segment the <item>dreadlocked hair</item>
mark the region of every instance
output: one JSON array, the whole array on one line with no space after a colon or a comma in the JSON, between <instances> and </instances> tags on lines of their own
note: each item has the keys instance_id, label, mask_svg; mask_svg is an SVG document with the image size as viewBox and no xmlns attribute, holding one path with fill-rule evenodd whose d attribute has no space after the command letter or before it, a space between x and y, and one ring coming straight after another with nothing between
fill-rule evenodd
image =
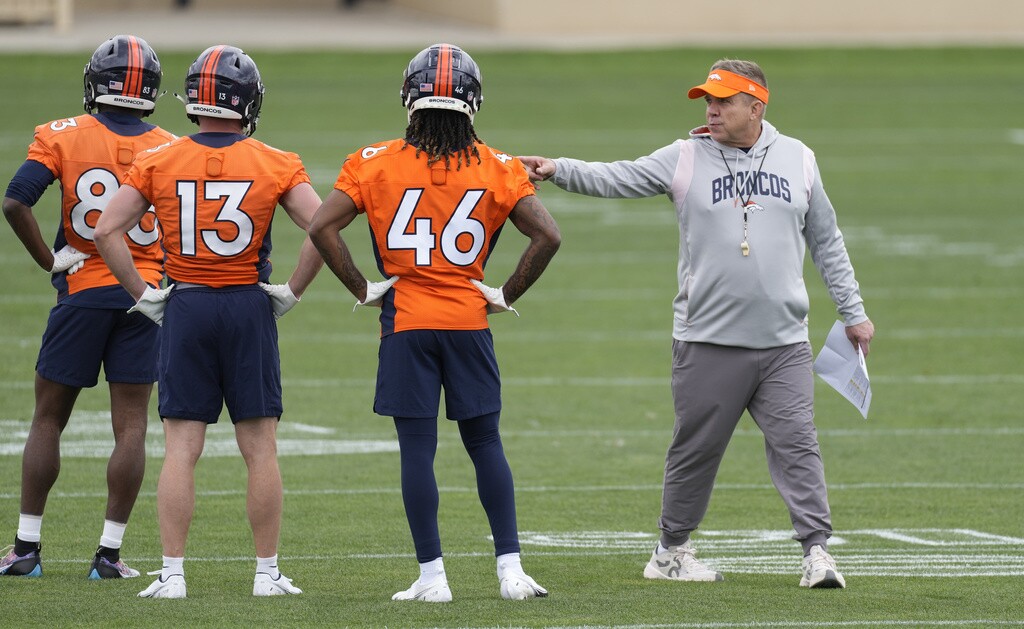
<instances>
[{"instance_id":1,"label":"dreadlocked hair","mask_svg":"<svg viewBox=\"0 0 1024 629\"><path fill-rule=\"evenodd\" d=\"M477 136L470 119L466 114L452 110L430 109L421 109L412 113L405 135L405 143L402 148L411 145L416 148L416 158L423 152L427 155L428 167L443 159L447 170L451 169L451 158L456 157L456 169L461 170L462 165L469 165L471 157L475 157L478 164L482 162L476 144L481 141Z\"/></svg>"}]
</instances>

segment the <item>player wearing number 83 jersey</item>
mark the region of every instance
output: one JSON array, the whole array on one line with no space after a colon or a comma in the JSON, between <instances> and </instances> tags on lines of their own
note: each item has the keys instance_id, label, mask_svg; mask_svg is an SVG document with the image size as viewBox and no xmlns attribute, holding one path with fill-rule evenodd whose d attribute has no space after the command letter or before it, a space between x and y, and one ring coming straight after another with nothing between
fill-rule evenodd
<instances>
[{"instance_id":1,"label":"player wearing number 83 jersey","mask_svg":"<svg viewBox=\"0 0 1024 629\"><path fill-rule=\"evenodd\" d=\"M174 136L160 128L123 114L105 112L49 122L37 127L33 143L29 147L26 166L18 173L40 171L39 164L51 173L50 180L59 179L63 192L61 206L61 227L54 241L54 250L58 251L66 244L92 257L85 260L83 268L72 275L54 274L52 281L61 299L76 294L70 303L100 307L110 307L109 294L88 296L80 294L87 289L114 286L126 309L133 304L97 253L93 239L94 227L102 210L139 152L173 140ZM127 238L135 262L147 283L157 285L162 277L162 252L159 245L159 232L152 212L147 212L139 224L129 231Z\"/></svg>"},{"instance_id":2,"label":"player wearing number 83 jersey","mask_svg":"<svg viewBox=\"0 0 1024 629\"><path fill-rule=\"evenodd\" d=\"M393 298L384 301L382 317L383 334L413 329L468 330L488 328L484 298L469 280L483 278L483 267L512 209L520 199L534 194L534 188L517 159L477 142L480 164L447 170L443 160L424 167L425 159L402 139L368 146L348 157L334 187L351 197L361 212L366 212L380 269L386 277L399 276L404 280L394 285Z\"/></svg>"},{"instance_id":3,"label":"player wearing number 83 jersey","mask_svg":"<svg viewBox=\"0 0 1024 629\"><path fill-rule=\"evenodd\" d=\"M144 476L147 409L156 374L158 327L141 314L126 312L135 301L123 288L98 253L94 240L96 227L134 157L139 151L174 140L174 135L141 120L154 109L162 76L159 58L144 40L131 35L118 35L103 42L92 55L83 73L85 115L57 120L38 126L25 161L11 180L3 202L4 215L35 262L49 273L58 293L56 305L51 310L39 349L34 387L36 407L24 450L20 517L13 555L0 559L0 575L38 576L42 570L39 554L43 511L60 469L60 440L82 388L96 386L101 369L109 385L114 446L107 469L108 498L103 532L89 577L94 579L139 576L120 560L121 541ZM163 276L158 226L147 204L126 228L122 244L147 286L157 287ZM61 182L60 223L51 251L32 212L54 181Z\"/></svg>"}]
</instances>

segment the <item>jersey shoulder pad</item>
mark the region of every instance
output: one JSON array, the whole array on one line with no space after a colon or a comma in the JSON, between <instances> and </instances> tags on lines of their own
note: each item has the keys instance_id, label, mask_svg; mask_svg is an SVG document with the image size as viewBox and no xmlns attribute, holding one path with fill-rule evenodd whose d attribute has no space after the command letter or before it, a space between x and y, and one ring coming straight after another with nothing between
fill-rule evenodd
<instances>
[{"instance_id":1,"label":"jersey shoulder pad","mask_svg":"<svg viewBox=\"0 0 1024 629\"><path fill-rule=\"evenodd\" d=\"M296 161L301 163L301 157L296 153L280 149L248 136L238 144L247 145L258 152L278 158L282 158L288 161Z\"/></svg>"},{"instance_id":2,"label":"jersey shoulder pad","mask_svg":"<svg viewBox=\"0 0 1024 629\"><path fill-rule=\"evenodd\" d=\"M158 126L151 131L155 134L159 136L164 138L167 143L178 139L178 136Z\"/></svg>"},{"instance_id":3,"label":"jersey shoulder pad","mask_svg":"<svg viewBox=\"0 0 1024 629\"><path fill-rule=\"evenodd\" d=\"M488 155L495 160L505 166L511 168L516 159L513 155L488 146L483 144L478 144L478 150L483 155Z\"/></svg>"},{"instance_id":4,"label":"jersey shoulder pad","mask_svg":"<svg viewBox=\"0 0 1024 629\"><path fill-rule=\"evenodd\" d=\"M166 141L151 147L143 149L136 154L134 160L134 165L141 168L146 166L151 161L157 159L161 159L163 155L166 155L173 146L180 145L184 138L176 137L171 137Z\"/></svg>"},{"instance_id":5,"label":"jersey shoulder pad","mask_svg":"<svg viewBox=\"0 0 1024 629\"><path fill-rule=\"evenodd\" d=\"M35 129L35 137L42 138L52 137L56 135L71 133L78 130L91 127L99 124L93 116L86 114L81 115L69 118L58 119L39 125Z\"/></svg>"},{"instance_id":6,"label":"jersey shoulder pad","mask_svg":"<svg viewBox=\"0 0 1024 629\"><path fill-rule=\"evenodd\" d=\"M357 157L363 161L368 161L375 158L394 155L401 150L404 140L398 139L374 143L363 147L348 158Z\"/></svg>"}]
</instances>

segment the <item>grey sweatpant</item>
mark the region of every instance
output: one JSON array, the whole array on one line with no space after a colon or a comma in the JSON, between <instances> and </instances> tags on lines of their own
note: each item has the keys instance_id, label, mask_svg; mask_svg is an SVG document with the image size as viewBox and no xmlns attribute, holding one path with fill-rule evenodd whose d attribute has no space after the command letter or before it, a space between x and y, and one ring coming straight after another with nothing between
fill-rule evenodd
<instances>
[{"instance_id":1,"label":"grey sweatpant","mask_svg":"<svg viewBox=\"0 0 1024 629\"><path fill-rule=\"evenodd\" d=\"M764 435L768 467L772 480L788 509L796 535L807 553L813 544L825 546L831 533L831 522L823 466L813 419L813 357L809 342L761 350L673 340L672 388L676 415L673 436L666 456L662 508L659 524L662 544L667 547L684 543L706 514L716 475L727 445L744 410L748 410Z\"/></svg>"}]
</instances>

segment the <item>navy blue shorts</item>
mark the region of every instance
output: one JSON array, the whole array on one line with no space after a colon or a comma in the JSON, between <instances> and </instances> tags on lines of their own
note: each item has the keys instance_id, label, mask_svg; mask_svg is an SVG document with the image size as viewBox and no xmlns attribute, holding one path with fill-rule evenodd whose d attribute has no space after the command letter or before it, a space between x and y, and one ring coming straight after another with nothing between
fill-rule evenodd
<instances>
[{"instance_id":1,"label":"navy blue shorts","mask_svg":"<svg viewBox=\"0 0 1024 629\"><path fill-rule=\"evenodd\" d=\"M225 404L233 424L248 418L279 417L283 411L277 328L268 295L256 285L216 288L199 287L173 290L167 303L160 340L159 377L159 412L161 417L216 423Z\"/></svg>"},{"instance_id":2,"label":"navy blue shorts","mask_svg":"<svg viewBox=\"0 0 1024 629\"><path fill-rule=\"evenodd\" d=\"M410 418L429 418L438 416L441 388L445 393L446 416L454 420L468 419L500 411L501 407L500 377L490 329L477 330L410 330L387 335L381 339L374 411L380 415Z\"/></svg>"},{"instance_id":3,"label":"navy blue shorts","mask_svg":"<svg viewBox=\"0 0 1024 629\"><path fill-rule=\"evenodd\" d=\"M135 384L149 384L157 380L157 342L159 326L140 313L127 313L124 308L100 309L57 304L50 312L36 365L37 374L48 380L73 387L92 387L97 385L101 362L107 382Z\"/></svg>"}]
</instances>

